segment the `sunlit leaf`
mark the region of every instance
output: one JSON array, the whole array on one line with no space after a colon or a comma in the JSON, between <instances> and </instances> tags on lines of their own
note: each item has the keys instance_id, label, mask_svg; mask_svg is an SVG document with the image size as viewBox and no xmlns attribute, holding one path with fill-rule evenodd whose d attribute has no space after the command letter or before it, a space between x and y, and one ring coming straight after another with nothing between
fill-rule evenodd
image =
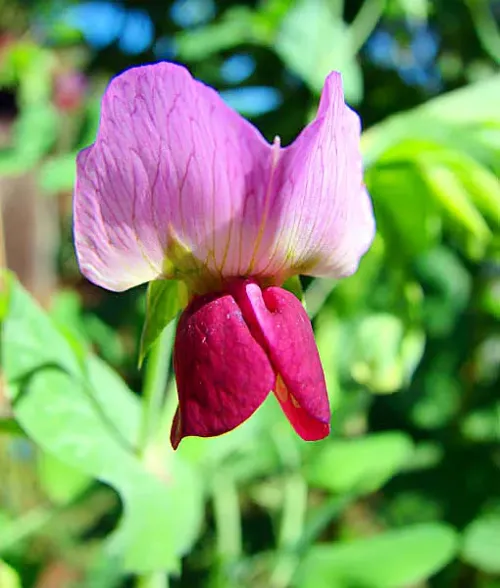
<instances>
[{"instance_id":1,"label":"sunlit leaf","mask_svg":"<svg viewBox=\"0 0 500 588\"><path fill-rule=\"evenodd\" d=\"M39 481L44 492L53 503L63 505L69 503L88 487L91 479L79 470L47 453L43 452L39 456L37 461Z\"/></svg>"},{"instance_id":2,"label":"sunlit leaf","mask_svg":"<svg viewBox=\"0 0 500 588\"><path fill-rule=\"evenodd\" d=\"M325 0L303 0L293 5L284 18L278 33L275 44L276 50L290 69L299 75L313 91L319 94L324 84L325 78L333 69L342 72L344 91L348 102L357 103L362 98L363 86L361 71L353 53L349 28L341 19L336 17L329 2Z\"/></svg>"},{"instance_id":3,"label":"sunlit leaf","mask_svg":"<svg viewBox=\"0 0 500 588\"><path fill-rule=\"evenodd\" d=\"M177 570L179 559L194 539L198 530L202 500L202 487L191 468L170 450L153 464L139 459L135 447L141 414L139 402L121 379L102 361L91 355L82 362L73 355L72 348L53 323L14 280L10 280L9 308L3 326L2 362L15 416L29 436L44 450L77 470L111 485L119 492L124 504L124 514L118 530L108 544L110 552L123 561L127 570L140 572L158 569ZM144 536L156 538L152 545L144 541Z\"/></svg>"},{"instance_id":4,"label":"sunlit leaf","mask_svg":"<svg viewBox=\"0 0 500 588\"><path fill-rule=\"evenodd\" d=\"M393 393L408 383L423 354L425 342L425 335L420 329L405 327L401 319L394 315L386 313L378 313L359 319L349 330L349 337L346 337L346 345L351 348L350 373L355 380L365 385L372 391L378 393Z\"/></svg>"},{"instance_id":5,"label":"sunlit leaf","mask_svg":"<svg viewBox=\"0 0 500 588\"><path fill-rule=\"evenodd\" d=\"M462 556L465 561L485 572L491 574L500 574L500 516L491 516L478 519L474 521L465 529L462 547Z\"/></svg>"},{"instance_id":6,"label":"sunlit leaf","mask_svg":"<svg viewBox=\"0 0 500 588\"><path fill-rule=\"evenodd\" d=\"M293 584L297 588L348 588L352 587L375 588L396 588L419 584L437 572L453 558L457 547L457 536L452 528L443 524L423 524L401 530L390 531L372 538L354 541L344 544L321 544L313 546L302 560Z\"/></svg>"},{"instance_id":7,"label":"sunlit leaf","mask_svg":"<svg viewBox=\"0 0 500 588\"><path fill-rule=\"evenodd\" d=\"M9 566L4 562L0 560L0 586L3 588L22 588L22 586L18 575L14 569Z\"/></svg>"},{"instance_id":8,"label":"sunlit leaf","mask_svg":"<svg viewBox=\"0 0 500 588\"><path fill-rule=\"evenodd\" d=\"M334 440L324 444L310 458L305 470L306 477L311 485L339 493L361 493L370 492L380 487L403 467L412 450L412 442L408 436L400 432L389 432L369 435L358 439L342 440Z\"/></svg>"}]
</instances>

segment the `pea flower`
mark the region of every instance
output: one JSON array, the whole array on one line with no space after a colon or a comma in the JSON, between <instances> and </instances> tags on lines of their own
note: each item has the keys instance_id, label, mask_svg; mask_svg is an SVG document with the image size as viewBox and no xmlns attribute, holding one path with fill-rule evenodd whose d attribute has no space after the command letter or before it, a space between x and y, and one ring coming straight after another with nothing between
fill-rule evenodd
<instances>
[{"instance_id":1,"label":"pea flower","mask_svg":"<svg viewBox=\"0 0 500 588\"><path fill-rule=\"evenodd\" d=\"M330 412L323 372L309 319L297 297L281 287L287 278L301 274L337 279L352 274L373 240L374 222L370 200L363 183L359 144L360 124L358 116L345 105L340 74L334 72L326 79L317 116L288 147L281 147L279 137L270 145L252 125L226 105L214 90L193 79L185 68L168 62L129 69L111 82L103 98L100 125L95 143L78 154L74 206L74 236L80 271L96 285L118 292L155 279L183 279L191 299L179 320L174 348L174 361L179 401L170 439L175 448L184 436L217 436L236 427L252 415L272 390L293 428L304 440L320 440L329 434Z\"/></svg>"}]
</instances>

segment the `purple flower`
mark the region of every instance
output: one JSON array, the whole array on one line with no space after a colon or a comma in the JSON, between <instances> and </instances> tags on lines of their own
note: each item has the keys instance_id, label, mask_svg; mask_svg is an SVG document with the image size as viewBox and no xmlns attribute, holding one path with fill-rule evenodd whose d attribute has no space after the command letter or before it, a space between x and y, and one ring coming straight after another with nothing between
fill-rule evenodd
<instances>
[{"instance_id":1,"label":"purple flower","mask_svg":"<svg viewBox=\"0 0 500 588\"><path fill-rule=\"evenodd\" d=\"M192 299L179 320L174 355L180 405L173 427L173 445L186 435L212 436L232 429L254 412L273 389L293 426L304 439L320 439L329 433L329 412L324 379L309 321L298 300L280 287L287 278L299 274L337 278L352 274L374 238L374 222L370 200L363 183L359 144L360 118L344 104L340 74L331 73L325 83L317 116L290 146L282 148L277 138L271 146L252 125L228 107L214 90L193 79L185 68L167 62L131 69L114 79L103 97L101 120L96 142L78 156L74 208L76 249L81 270L93 283L118 292L152 279L183 279Z\"/></svg>"}]
</instances>

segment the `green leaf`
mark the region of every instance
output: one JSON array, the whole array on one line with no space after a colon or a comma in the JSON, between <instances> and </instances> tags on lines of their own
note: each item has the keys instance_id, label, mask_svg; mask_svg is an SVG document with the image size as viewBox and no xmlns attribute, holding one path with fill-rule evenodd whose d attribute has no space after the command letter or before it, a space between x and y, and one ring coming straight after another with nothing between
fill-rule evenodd
<instances>
[{"instance_id":1,"label":"green leaf","mask_svg":"<svg viewBox=\"0 0 500 588\"><path fill-rule=\"evenodd\" d=\"M369 169L366 174L365 179L369 191L374 200L378 228L384 239L389 253L415 255L435 244L440 236L441 226L438 207L432 198L429 189L415 165L407 161L391 163L381 163ZM402 202L401 194L405 194Z\"/></svg>"},{"instance_id":2,"label":"green leaf","mask_svg":"<svg viewBox=\"0 0 500 588\"><path fill-rule=\"evenodd\" d=\"M389 432L370 435L356 439L331 441L322 445L317 452L311 455L310 461L305 470L305 476L311 485L329 490L338 493L366 493L371 492L382 486L403 467L412 451L412 442L408 436L399 432Z\"/></svg>"},{"instance_id":3,"label":"green leaf","mask_svg":"<svg viewBox=\"0 0 500 588\"><path fill-rule=\"evenodd\" d=\"M106 551L113 556L122 554L125 570L137 573L145 573L157 570L179 571L180 557L188 552L198 536L203 516L203 481L192 467L181 460L169 449L167 458L160 461L154 460L149 461L150 472L143 471L132 474L122 492L124 503L124 517L118 530L112 538Z\"/></svg>"},{"instance_id":4,"label":"green leaf","mask_svg":"<svg viewBox=\"0 0 500 588\"><path fill-rule=\"evenodd\" d=\"M474 521L465 529L462 547L462 556L465 561L485 572L491 574L500 574L500 516L491 516L478 519Z\"/></svg>"},{"instance_id":5,"label":"green leaf","mask_svg":"<svg viewBox=\"0 0 500 588\"><path fill-rule=\"evenodd\" d=\"M72 189L76 176L76 159L77 153L67 153L50 159L43 164L40 170L40 183L43 190L50 193L55 193L63 191L68 191Z\"/></svg>"},{"instance_id":6,"label":"green leaf","mask_svg":"<svg viewBox=\"0 0 500 588\"><path fill-rule=\"evenodd\" d=\"M320 94L326 77L333 69L342 72L344 90L347 100L353 103L359 102L363 93L363 84L361 72L352 49L350 30L340 18L336 18L329 2L322 0L304 0L294 4L287 13L279 30L275 43L275 49L290 69L300 76L315 93Z\"/></svg>"},{"instance_id":7,"label":"green leaf","mask_svg":"<svg viewBox=\"0 0 500 588\"><path fill-rule=\"evenodd\" d=\"M454 150L467 153L473 157L494 164L498 159L494 152L498 150L499 123L498 119L497 98L500 88L500 75L496 75L484 82L473 84L461 89L449 92L426 102L422 105L403 113L394 115L371 127L363 133L362 142L365 167L369 167L379 161L391 149L409 140L418 140ZM423 149L414 150L414 155L419 155ZM469 107L474 103L474 108Z\"/></svg>"},{"instance_id":8,"label":"green leaf","mask_svg":"<svg viewBox=\"0 0 500 588\"><path fill-rule=\"evenodd\" d=\"M302 560L293 583L294 588L397 588L419 584L437 572L453 558L457 547L457 536L452 528L443 524L421 524L403 530L391 531L369 539L358 540L343 544L327 544L313 546Z\"/></svg>"},{"instance_id":9,"label":"green leaf","mask_svg":"<svg viewBox=\"0 0 500 588\"><path fill-rule=\"evenodd\" d=\"M87 384L92 391L93 400L99 408L103 418L113 423L113 427L123 439L127 439L130 445L135 447L139 437L141 408L139 398L133 394L123 380L111 367L95 355L88 355L85 367L85 372Z\"/></svg>"},{"instance_id":10,"label":"green leaf","mask_svg":"<svg viewBox=\"0 0 500 588\"><path fill-rule=\"evenodd\" d=\"M420 330L405 327L402 320L396 316L386 313L379 313L364 317L349 329L349 334L346 340L346 347L351 346L350 373L356 381L366 386L373 392L384 394L395 392L409 382L413 373L421 359L424 351L425 339L425 334ZM376 340L378 345L373 345Z\"/></svg>"},{"instance_id":11,"label":"green leaf","mask_svg":"<svg viewBox=\"0 0 500 588\"><path fill-rule=\"evenodd\" d=\"M19 577L14 569L9 566L4 562L0 560L0 586L3 588L22 588L21 583Z\"/></svg>"},{"instance_id":12,"label":"green leaf","mask_svg":"<svg viewBox=\"0 0 500 588\"><path fill-rule=\"evenodd\" d=\"M497 229L500 228L500 179L486 167L482 165L466 154L457 152L450 152L440 155L446 157L446 161L455 172L468 192L472 203Z\"/></svg>"},{"instance_id":13,"label":"green leaf","mask_svg":"<svg viewBox=\"0 0 500 588\"><path fill-rule=\"evenodd\" d=\"M176 35L176 43L179 54L188 61L206 60L210 55L233 48L254 40L256 33L256 21L254 12L246 7L239 6L228 10L219 22L180 34Z\"/></svg>"},{"instance_id":14,"label":"green leaf","mask_svg":"<svg viewBox=\"0 0 500 588\"><path fill-rule=\"evenodd\" d=\"M7 378L12 387L15 383L17 390L20 386L21 379L45 366L52 366L60 368L70 375L77 377L81 377L81 364L62 334L58 331L52 322L32 300L27 293L9 273L1 272L6 288L7 308L3 323L3 330L2 363Z\"/></svg>"},{"instance_id":15,"label":"green leaf","mask_svg":"<svg viewBox=\"0 0 500 588\"><path fill-rule=\"evenodd\" d=\"M498 96L500 92L500 74L496 74L478 82L444 94L425 103L419 109L428 115L432 115L441 120L458 124L472 124L485 121L498 121ZM470 108L473 103L474 107Z\"/></svg>"},{"instance_id":16,"label":"green leaf","mask_svg":"<svg viewBox=\"0 0 500 588\"><path fill-rule=\"evenodd\" d=\"M37 460L39 481L44 492L53 503L59 505L63 505L68 504L87 488L90 483L90 478L79 470L43 451Z\"/></svg>"},{"instance_id":17,"label":"green leaf","mask_svg":"<svg viewBox=\"0 0 500 588\"><path fill-rule=\"evenodd\" d=\"M431 190L433 195L451 221L464 229L473 237L476 251L482 251L486 242L491 235L489 228L482 216L470 199L468 192L454 171L448 167L443 165L434 159L422 157L420 169L422 176Z\"/></svg>"},{"instance_id":18,"label":"green leaf","mask_svg":"<svg viewBox=\"0 0 500 588\"><path fill-rule=\"evenodd\" d=\"M163 330L187 304L187 291L183 282L176 280L156 280L149 283L147 292L146 307L146 315L141 338L139 356L139 366L141 365L150 348L155 342Z\"/></svg>"},{"instance_id":19,"label":"green leaf","mask_svg":"<svg viewBox=\"0 0 500 588\"><path fill-rule=\"evenodd\" d=\"M117 489L124 503L124 514L117 532L111 537L108 548L113 555L121 559L128 571L143 572L158 569L177 570L180 558L196 537L201 516L202 500L202 485L191 468L169 449L167 455L144 463L138 459L135 449L140 417L140 407L137 399L119 377L103 362L90 354L82 363L75 357L70 346L52 322L13 279L9 279L10 292L8 312L3 324L4 344L2 348L2 362L16 418L32 440L48 453L79 471L103 481ZM144 537L151 537L154 541L144 541Z\"/></svg>"}]
</instances>

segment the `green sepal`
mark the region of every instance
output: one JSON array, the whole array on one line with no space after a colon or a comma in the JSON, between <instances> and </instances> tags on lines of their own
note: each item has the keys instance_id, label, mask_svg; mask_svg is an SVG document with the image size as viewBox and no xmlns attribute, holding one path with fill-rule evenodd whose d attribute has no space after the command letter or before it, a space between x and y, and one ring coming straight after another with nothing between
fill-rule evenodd
<instances>
[{"instance_id":1,"label":"green sepal","mask_svg":"<svg viewBox=\"0 0 500 588\"><path fill-rule=\"evenodd\" d=\"M151 282L148 286L146 302L146 315L141 337L138 363L140 368L147 354L160 335L163 330L187 304L188 300L188 292L184 282L177 280L156 280Z\"/></svg>"}]
</instances>

